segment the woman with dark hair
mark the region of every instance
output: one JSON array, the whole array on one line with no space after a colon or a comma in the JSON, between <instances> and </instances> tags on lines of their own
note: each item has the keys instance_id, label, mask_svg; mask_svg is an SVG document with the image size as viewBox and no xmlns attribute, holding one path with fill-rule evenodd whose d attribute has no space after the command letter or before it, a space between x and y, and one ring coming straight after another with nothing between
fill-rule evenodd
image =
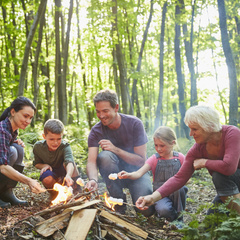
<instances>
[{"instance_id":1,"label":"woman with dark hair","mask_svg":"<svg viewBox=\"0 0 240 240\"><path fill-rule=\"evenodd\" d=\"M28 185L32 192L39 193L45 191L37 181L30 178L22 174L24 166L22 162L23 161L24 151L23 149L24 145L23 141L17 138L18 133L18 129L24 129L30 124L33 117L36 111L36 107L28 98L24 97L18 97L10 104L12 105L5 110L0 117L0 207L4 208L13 205L28 205L27 201L20 200L15 196L12 189L16 186L18 181Z\"/></svg>"}]
</instances>

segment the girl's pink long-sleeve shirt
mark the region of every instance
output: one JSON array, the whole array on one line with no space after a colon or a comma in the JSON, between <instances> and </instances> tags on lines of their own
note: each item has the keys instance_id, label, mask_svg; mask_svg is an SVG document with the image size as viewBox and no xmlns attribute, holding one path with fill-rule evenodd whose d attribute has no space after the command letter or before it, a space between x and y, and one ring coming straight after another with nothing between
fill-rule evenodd
<instances>
[{"instance_id":1,"label":"girl's pink long-sleeve shirt","mask_svg":"<svg viewBox=\"0 0 240 240\"><path fill-rule=\"evenodd\" d=\"M213 160L209 159L206 149L206 144L199 144L195 143L188 152L186 156L183 164L177 174L164 183L161 187L156 190L161 194L162 198L168 196L185 185L192 175L194 171L193 163L195 159L199 159L201 158L208 159L205 166L208 170L211 175L213 171L214 172L218 172L225 175L229 176L235 173L238 167L240 169L240 131L236 126L232 126L222 125L222 133L221 150L219 153L219 160Z\"/></svg>"}]
</instances>

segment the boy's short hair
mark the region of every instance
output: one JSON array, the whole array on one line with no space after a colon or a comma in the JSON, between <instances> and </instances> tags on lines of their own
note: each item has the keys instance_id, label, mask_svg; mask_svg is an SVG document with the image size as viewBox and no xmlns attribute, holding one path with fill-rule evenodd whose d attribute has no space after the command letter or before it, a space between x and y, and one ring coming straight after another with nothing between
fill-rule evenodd
<instances>
[{"instance_id":1,"label":"boy's short hair","mask_svg":"<svg viewBox=\"0 0 240 240\"><path fill-rule=\"evenodd\" d=\"M56 134L62 134L64 130L64 126L62 122L58 119L50 119L46 121L44 125L44 134L47 135L49 131L50 132Z\"/></svg>"},{"instance_id":2,"label":"boy's short hair","mask_svg":"<svg viewBox=\"0 0 240 240\"><path fill-rule=\"evenodd\" d=\"M112 91L114 90L107 89L106 90L102 90L97 93L94 97L93 99L95 107L96 105L96 103L102 101L106 101L110 102L111 107L114 108L115 108L118 103L118 98L116 92Z\"/></svg>"}]
</instances>

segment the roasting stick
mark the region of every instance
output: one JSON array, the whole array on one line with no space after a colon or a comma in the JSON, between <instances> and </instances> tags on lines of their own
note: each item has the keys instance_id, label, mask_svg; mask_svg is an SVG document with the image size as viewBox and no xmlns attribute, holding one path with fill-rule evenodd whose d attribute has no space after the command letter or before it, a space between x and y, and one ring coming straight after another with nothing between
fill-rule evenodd
<instances>
[{"instance_id":1,"label":"roasting stick","mask_svg":"<svg viewBox=\"0 0 240 240\"><path fill-rule=\"evenodd\" d=\"M134 207L138 207L136 205L125 202L123 202L123 204Z\"/></svg>"}]
</instances>

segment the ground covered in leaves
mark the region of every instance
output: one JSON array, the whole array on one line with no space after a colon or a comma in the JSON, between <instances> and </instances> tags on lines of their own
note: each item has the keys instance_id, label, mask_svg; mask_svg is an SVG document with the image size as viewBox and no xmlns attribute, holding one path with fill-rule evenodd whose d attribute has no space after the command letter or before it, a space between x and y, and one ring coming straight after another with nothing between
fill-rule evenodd
<instances>
[{"instance_id":1,"label":"ground covered in leaves","mask_svg":"<svg viewBox=\"0 0 240 240\"><path fill-rule=\"evenodd\" d=\"M14 206L7 209L0 209L0 240L5 239L36 239L54 239L51 237L45 238L34 231L34 223L31 222L29 217L38 212L42 211L50 207L50 202L48 193L37 194L31 193L28 187L22 184L18 184L14 190L16 195L18 198L28 200L30 206L26 207L20 207ZM132 206L127 206L127 212L125 217L139 225L142 229L152 233L151 235L156 239L182 239L182 234L176 231L176 228L172 225L166 223L164 219L159 219L155 216L148 218L138 215L137 216ZM189 190L186 211L193 214L197 211L199 204L209 202L213 199L215 192L211 182L210 176L205 174L202 176L197 174L188 185ZM184 214L184 221L187 225L191 220L190 214ZM104 183L101 182L99 192L100 196L106 189ZM204 217L205 212L204 211L198 215L199 221ZM51 213L51 215L43 217L49 218L55 215L57 213ZM36 171L30 167L28 167L28 171ZM128 201L131 201L129 194L127 196ZM93 239L89 233L88 239ZM67 229L62 229L63 233Z\"/></svg>"}]
</instances>

